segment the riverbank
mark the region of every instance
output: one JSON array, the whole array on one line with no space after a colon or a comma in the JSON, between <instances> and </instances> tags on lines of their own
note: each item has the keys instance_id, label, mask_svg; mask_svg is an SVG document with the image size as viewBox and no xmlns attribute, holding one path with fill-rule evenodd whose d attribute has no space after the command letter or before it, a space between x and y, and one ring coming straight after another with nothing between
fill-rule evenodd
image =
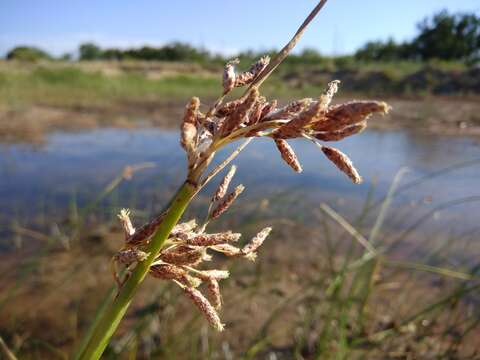
<instances>
[{"instance_id":1,"label":"riverbank","mask_svg":"<svg viewBox=\"0 0 480 360\"><path fill-rule=\"evenodd\" d=\"M151 101L132 101L116 102L103 106L59 106L48 104L36 104L14 108L0 105L0 141L7 143L26 143L41 144L44 140L46 135L54 131L76 131L100 128L148 128L177 129L183 114L184 102L179 100L171 100ZM384 99L392 106L392 110L387 117L373 117L369 123L369 128L386 130L407 129L441 135L455 135L480 137L480 100L471 98L430 97L422 99L394 98ZM339 96L338 103L343 100Z\"/></svg>"},{"instance_id":2,"label":"riverbank","mask_svg":"<svg viewBox=\"0 0 480 360\"><path fill-rule=\"evenodd\" d=\"M192 95L200 96L204 104L211 104L220 93L221 69L218 65L207 67L196 64L127 62L57 63L50 62L37 64L0 61L0 142L18 142L41 143L45 135L52 131L61 130L71 131L107 127L132 128L155 127L173 129L178 127L185 104ZM279 99L280 103L322 92L326 83L333 78L339 78L343 81L336 101L340 102L349 99L379 99L387 101L393 108L389 116L381 119L374 119L369 123L371 128L391 129L406 128L440 134L480 136L480 94L475 93L475 88L464 93L456 91L449 95L440 95L426 91L420 85L428 80L415 77L416 90L408 92L396 90L394 86L383 85L373 69L367 67L356 70L360 75L352 75L352 70L347 71L319 69L315 72L310 65L301 74L297 68L291 66L282 69L264 85L266 97ZM394 78L403 78L422 71L418 65L397 68ZM470 70L452 69L450 80ZM388 73L393 71L392 67L383 67L383 72Z\"/></svg>"}]
</instances>

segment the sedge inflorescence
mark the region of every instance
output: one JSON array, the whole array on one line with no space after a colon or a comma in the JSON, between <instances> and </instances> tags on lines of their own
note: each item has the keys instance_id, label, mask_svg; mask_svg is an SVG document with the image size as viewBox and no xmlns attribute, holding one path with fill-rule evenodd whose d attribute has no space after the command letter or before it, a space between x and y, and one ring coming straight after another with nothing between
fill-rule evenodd
<instances>
[{"instance_id":1,"label":"sedge inflorescence","mask_svg":"<svg viewBox=\"0 0 480 360\"><path fill-rule=\"evenodd\" d=\"M249 140L260 137L272 139L284 162L299 174L302 170L301 164L287 140L301 138L313 142L332 163L355 183L360 183L362 179L349 157L337 149L322 143L337 141L361 132L367 127L367 119L374 113L386 114L390 107L383 101L352 101L332 106L332 99L337 92L340 82L336 80L329 83L323 93L317 98L307 98L293 101L279 107L277 100L268 101L259 91L260 79L269 75L270 57L262 57L245 72L237 73L235 67L239 60L230 61L224 68L222 96L206 111L202 112L200 100L194 96L187 104L181 127L180 143L186 153L188 166L187 182L198 191L238 155ZM217 312L221 305L219 281L230 276L227 270L203 270L200 266L211 258L211 252L221 253L227 256L255 259L257 250L271 231L270 227L261 230L252 240L242 247L237 245L241 235L230 231L210 234L206 232L208 224L222 215L245 189L241 184L228 193L229 185L236 171L236 167L232 166L223 179L211 199L206 219L202 225L193 220L176 225L149 268L150 275L156 278L175 282L193 302L215 329L222 330L223 325ZM122 280L117 276L116 264L123 264L129 270L149 256L146 250L150 240L162 222L163 214L138 229L133 228L127 209L119 214L125 233L125 247L113 257L115 268L114 275L121 286ZM236 150L223 162L207 172L217 151L229 144L243 139L245 143ZM224 103L225 99L233 89L241 86L248 87L243 96ZM201 283L205 284L207 297L201 291Z\"/></svg>"},{"instance_id":2,"label":"sedge inflorescence","mask_svg":"<svg viewBox=\"0 0 480 360\"><path fill-rule=\"evenodd\" d=\"M242 257L253 261L256 257L256 252L271 231L271 227L266 227L243 246L236 246L242 234L229 231L217 233L207 233L206 228L211 221L216 219L231 207L233 203L243 190L243 185L238 185L232 192L228 193L229 185L237 167L232 166L212 197L206 220L201 226L194 220L178 224L172 230L164 246L150 267L149 274L158 279L172 281L180 287L204 315L207 320L216 330L221 331L224 327L217 312L221 308L222 300L220 292L219 281L229 277L229 272L225 270L202 270L198 267L205 262L211 260L211 252L217 252L229 257ZM125 237L125 247L113 256L114 275L120 287L123 281L119 277L115 266L119 263L127 267L127 272L139 262L145 260L149 254L145 252L156 225L162 220L162 215L137 230L131 222L129 210L123 208L118 216L123 226ZM206 284L207 297L198 289L202 283Z\"/></svg>"},{"instance_id":3,"label":"sedge inflorescence","mask_svg":"<svg viewBox=\"0 0 480 360\"><path fill-rule=\"evenodd\" d=\"M386 114L390 108L384 101L352 101L340 104L332 105L332 100L338 89L340 81L336 80L329 83L325 91L317 99L307 98L293 101L283 106L278 106L277 100L269 101L260 94L254 82L265 70L270 61L268 57L264 57L251 66L250 70L237 74L234 67L239 61L229 62L225 67L223 77L223 97L205 114L200 111L200 100L194 96L187 106L181 132L181 143L187 154L190 173L189 179L195 184L199 174L208 166L215 152L221 147L236 140L257 137L267 137L273 140L280 153L282 159L296 172L302 172L302 167L294 151L286 140L297 138L304 138L314 142L331 161L355 183L361 183L361 178L348 156L335 148L322 144L322 142L338 141L363 131L367 125L367 120L373 113ZM234 87L251 85L243 97L223 103L223 99Z\"/></svg>"}]
</instances>

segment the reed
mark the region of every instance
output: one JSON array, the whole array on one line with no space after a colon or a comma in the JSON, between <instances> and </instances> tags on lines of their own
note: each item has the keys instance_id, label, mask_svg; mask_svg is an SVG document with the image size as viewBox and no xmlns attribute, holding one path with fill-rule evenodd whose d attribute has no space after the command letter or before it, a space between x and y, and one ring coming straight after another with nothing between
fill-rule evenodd
<instances>
[{"instance_id":1,"label":"reed","mask_svg":"<svg viewBox=\"0 0 480 360\"><path fill-rule=\"evenodd\" d=\"M235 67L239 61L232 61L226 64L223 75L223 89L220 97L204 113L199 98L193 97L187 105L181 127L181 145L186 153L188 168L186 179L163 212L136 230L127 211L122 211L119 216L125 231L125 245L112 259L113 273L118 285L118 295L102 308L83 346L77 353L76 359L98 359L103 353L146 275L175 283L202 313L213 328L220 331L224 329L218 310L221 306L219 280L228 277L228 273L221 270L200 270L199 265L211 257L210 252L218 252L228 256L254 260L259 248L271 231L270 227L263 228L247 245L240 248L232 244L241 236L230 231L212 234L207 233L207 226L229 209L244 190L243 185L239 185L228 194L228 188L236 169L229 171L212 197L205 221L200 224L193 220L179 224L180 218L194 197L218 174L230 163L253 138L269 138L276 143L282 158L297 172L301 172L301 165L287 139L305 138L319 146L330 161L349 176L354 183L359 183L361 179L349 158L337 149L325 146L318 142L319 137L334 140L358 133L363 128L368 117L374 113L387 113L390 107L383 102L371 101L360 101L331 106L331 101L338 89L339 81L331 81L322 95L315 99L311 98L293 101L280 108L275 100L268 100L260 94L260 86L291 51L309 24L325 4L327 0L321 0L312 11L291 40L273 59L263 57L251 66L248 71L237 73ZM245 142L222 162L212 169L212 162L217 152L228 145L241 140ZM223 103L235 87L248 87L243 96ZM202 283L206 283L208 298L199 290ZM363 124L359 131L358 124Z\"/></svg>"}]
</instances>

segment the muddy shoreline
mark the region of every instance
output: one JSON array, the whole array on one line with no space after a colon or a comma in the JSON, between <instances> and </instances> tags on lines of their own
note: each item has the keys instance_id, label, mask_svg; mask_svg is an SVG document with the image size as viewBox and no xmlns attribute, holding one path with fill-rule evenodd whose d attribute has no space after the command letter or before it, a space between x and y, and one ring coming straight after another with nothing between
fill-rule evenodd
<instances>
[{"instance_id":1,"label":"muddy shoreline","mask_svg":"<svg viewBox=\"0 0 480 360\"><path fill-rule=\"evenodd\" d=\"M37 104L15 108L0 105L0 141L4 143L22 143L41 144L45 139L45 135L54 131L63 131L72 132L100 128L147 128L152 127L170 129L176 129L182 116L184 105L181 100L166 100L161 102L141 101L125 101L112 103L107 106L55 106L43 104ZM389 116L372 118L369 122L369 128L385 130L407 129L441 135L469 136L480 137L480 102L473 98L431 97L422 99L415 99L395 98L385 99L393 108ZM338 99L340 102L347 99Z\"/></svg>"}]
</instances>

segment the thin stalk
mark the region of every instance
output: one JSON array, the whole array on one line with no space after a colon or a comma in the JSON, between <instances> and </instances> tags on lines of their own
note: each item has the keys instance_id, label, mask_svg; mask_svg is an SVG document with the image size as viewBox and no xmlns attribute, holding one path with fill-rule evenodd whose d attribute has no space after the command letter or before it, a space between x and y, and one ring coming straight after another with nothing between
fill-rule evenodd
<instances>
[{"instance_id":1,"label":"thin stalk","mask_svg":"<svg viewBox=\"0 0 480 360\"><path fill-rule=\"evenodd\" d=\"M17 360L16 356L14 354L8 347L5 343L1 336L0 338L0 349L4 355L6 360Z\"/></svg>"},{"instance_id":2,"label":"thin stalk","mask_svg":"<svg viewBox=\"0 0 480 360\"><path fill-rule=\"evenodd\" d=\"M235 136L240 136L241 130L247 131L247 126L223 139L214 139L208 150L203 153L193 169L189 169L188 179L174 197L161 224L157 229L146 250L149 255L147 259L137 264L133 272L120 289L117 296L99 316L98 321L92 328L91 336L84 351L77 355L75 359L99 359L109 342L109 341L127 310L130 303L137 289L147 274L156 257L164 245L172 229L176 225L189 203L200 189L212 178L208 174L202 184L198 182L212 160L216 151L235 140ZM251 86L258 88L273 70L281 63L296 44L308 25L318 13L328 0L321 0L302 24L288 44L280 51L270 64L255 80ZM207 114L212 117L216 109L223 100L224 96L221 96ZM235 151L229 159L220 165L220 169L235 157L244 148L240 146L240 151ZM216 170L214 169L211 175L215 176Z\"/></svg>"},{"instance_id":3,"label":"thin stalk","mask_svg":"<svg viewBox=\"0 0 480 360\"><path fill-rule=\"evenodd\" d=\"M195 194L197 189L190 184L186 182L178 191L173 199L162 223L153 237L147 249L149 255L146 260L138 264L128 279L119 290L117 297L112 301L110 305L102 315L95 327L92 336L85 349L78 359L83 360L99 359L107 346L113 334L117 328L139 286L147 274L151 265L154 261L171 231L178 221Z\"/></svg>"},{"instance_id":4,"label":"thin stalk","mask_svg":"<svg viewBox=\"0 0 480 360\"><path fill-rule=\"evenodd\" d=\"M252 83L249 89L256 87L258 88L278 66L288 55L298 42L311 21L312 21L323 7L326 4L327 0L321 0L315 7L307 17L292 38L279 52L272 60L269 64L259 75Z\"/></svg>"}]
</instances>

